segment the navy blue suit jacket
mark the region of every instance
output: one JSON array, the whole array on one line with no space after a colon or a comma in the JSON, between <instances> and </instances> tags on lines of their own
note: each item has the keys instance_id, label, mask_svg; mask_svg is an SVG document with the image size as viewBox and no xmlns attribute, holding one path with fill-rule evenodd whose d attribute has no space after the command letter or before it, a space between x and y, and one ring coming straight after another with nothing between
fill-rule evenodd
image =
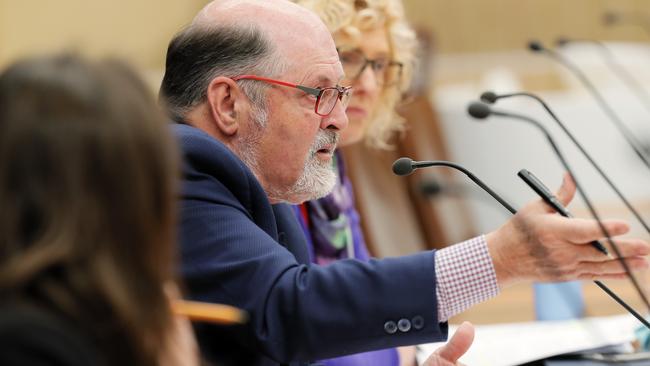
<instances>
[{"instance_id":1,"label":"navy blue suit jacket","mask_svg":"<svg viewBox=\"0 0 650 366\"><path fill-rule=\"evenodd\" d=\"M342 260L326 266L310 265L304 235L288 205L271 205L259 182L241 160L220 142L198 129L178 123L173 128L183 154L183 177L180 219L180 241L182 260L182 276L193 300L230 304L247 310L250 315L249 346L264 354L263 364L302 362L377 349L444 340L447 335L446 323L438 324L435 291L434 251L409 256L370 261ZM205 357L211 358L211 348L217 349L220 345L210 340L210 326L196 330Z\"/></svg>"}]
</instances>

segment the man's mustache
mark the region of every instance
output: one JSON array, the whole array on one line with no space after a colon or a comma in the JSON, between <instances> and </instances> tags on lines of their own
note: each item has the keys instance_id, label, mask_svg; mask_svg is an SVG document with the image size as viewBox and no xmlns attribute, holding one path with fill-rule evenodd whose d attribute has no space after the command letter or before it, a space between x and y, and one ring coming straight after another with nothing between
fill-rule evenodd
<instances>
[{"instance_id":1,"label":"man's mustache","mask_svg":"<svg viewBox=\"0 0 650 366\"><path fill-rule=\"evenodd\" d=\"M317 135L314 143L312 146L312 153L316 153L317 151L322 149L329 145L333 150L336 146L340 137L339 133L335 131L331 130L320 130Z\"/></svg>"}]
</instances>

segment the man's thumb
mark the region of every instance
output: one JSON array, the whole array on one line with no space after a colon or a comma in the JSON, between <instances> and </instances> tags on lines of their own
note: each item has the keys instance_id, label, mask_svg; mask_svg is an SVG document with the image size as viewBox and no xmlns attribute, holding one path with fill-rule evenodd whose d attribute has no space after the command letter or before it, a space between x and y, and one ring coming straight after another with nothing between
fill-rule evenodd
<instances>
[{"instance_id":1,"label":"man's thumb","mask_svg":"<svg viewBox=\"0 0 650 366\"><path fill-rule=\"evenodd\" d=\"M453 363L456 363L461 356L467 352L473 341L474 337L474 328L472 324L464 321L446 345L440 348L436 352L440 357Z\"/></svg>"}]
</instances>

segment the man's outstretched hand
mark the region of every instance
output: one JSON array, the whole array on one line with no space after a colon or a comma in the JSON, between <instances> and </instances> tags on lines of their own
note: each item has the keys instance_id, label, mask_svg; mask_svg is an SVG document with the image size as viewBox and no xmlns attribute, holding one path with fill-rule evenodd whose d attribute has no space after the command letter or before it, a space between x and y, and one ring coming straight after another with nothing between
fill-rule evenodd
<instances>
[{"instance_id":1,"label":"man's outstretched hand","mask_svg":"<svg viewBox=\"0 0 650 366\"><path fill-rule=\"evenodd\" d=\"M605 255L591 245L591 241L603 239L604 235L596 220L562 217L539 198L525 206L500 228L486 235L487 243L500 287L504 288L519 282L557 282L575 280L618 279L626 278L625 270L615 257L614 252L607 242L603 242L611 256ZM650 253L650 244L644 240L617 237L628 232L630 227L624 222L617 220L604 220L602 223L611 236L615 238L618 249L631 270L647 269L649 265L647 257ZM575 181L567 174L556 196L565 207L571 202L576 191Z\"/></svg>"}]
</instances>

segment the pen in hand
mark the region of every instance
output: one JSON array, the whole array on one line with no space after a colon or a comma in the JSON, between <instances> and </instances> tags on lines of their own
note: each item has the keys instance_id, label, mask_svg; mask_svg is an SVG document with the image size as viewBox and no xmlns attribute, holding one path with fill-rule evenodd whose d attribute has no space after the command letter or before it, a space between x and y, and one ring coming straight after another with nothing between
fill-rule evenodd
<instances>
[{"instance_id":1,"label":"pen in hand","mask_svg":"<svg viewBox=\"0 0 650 366\"><path fill-rule=\"evenodd\" d=\"M534 190L541 198L557 212L561 215L568 218L572 218L572 215L541 181L526 169L523 169L518 172L518 176L528 184L530 188ZM611 258L611 256L604 245L599 241L595 240L591 242L592 246L604 254Z\"/></svg>"}]
</instances>

